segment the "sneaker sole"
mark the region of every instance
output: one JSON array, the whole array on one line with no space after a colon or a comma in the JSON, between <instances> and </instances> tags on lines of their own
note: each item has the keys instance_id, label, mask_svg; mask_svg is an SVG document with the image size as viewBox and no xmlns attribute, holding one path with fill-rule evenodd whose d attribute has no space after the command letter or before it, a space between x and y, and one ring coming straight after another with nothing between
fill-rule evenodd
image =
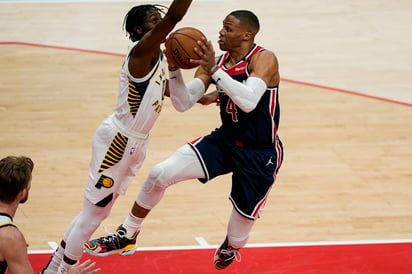
<instances>
[{"instance_id":1,"label":"sneaker sole","mask_svg":"<svg viewBox=\"0 0 412 274\"><path fill-rule=\"evenodd\" d=\"M220 263L215 261L214 264L215 269L220 270L222 270L226 268L228 266L221 266L217 263Z\"/></svg>"},{"instance_id":2,"label":"sneaker sole","mask_svg":"<svg viewBox=\"0 0 412 274\"><path fill-rule=\"evenodd\" d=\"M86 253L87 253L94 256L100 257L104 257L112 255L130 256L134 254L137 248L137 246L134 247L126 250L119 250L111 251L103 253L97 253L93 251L86 248L84 249Z\"/></svg>"}]
</instances>

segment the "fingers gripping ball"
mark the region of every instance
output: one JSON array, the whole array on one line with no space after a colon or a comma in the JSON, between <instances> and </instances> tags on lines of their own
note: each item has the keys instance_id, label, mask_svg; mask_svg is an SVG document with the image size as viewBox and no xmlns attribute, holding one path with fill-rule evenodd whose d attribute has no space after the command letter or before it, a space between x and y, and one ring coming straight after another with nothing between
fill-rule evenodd
<instances>
[{"instance_id":1,"label":"fingers gripping ball","mask_svg":"<svg viewBox=\"0 0 412 274\"><path fill-rule=\"evenodd\" d=\"M198 65L190 62L190 59L200 59L200 56L193 49L198 46L196 41L201 40L204 35L201 31L195 28L191 27L185 27L177 30L170 35L165 42L165 46L168 52L168 57L173 59L174 63L180 68L185 69L189 69L197 67Z\"/></svg>"}]
</instances>

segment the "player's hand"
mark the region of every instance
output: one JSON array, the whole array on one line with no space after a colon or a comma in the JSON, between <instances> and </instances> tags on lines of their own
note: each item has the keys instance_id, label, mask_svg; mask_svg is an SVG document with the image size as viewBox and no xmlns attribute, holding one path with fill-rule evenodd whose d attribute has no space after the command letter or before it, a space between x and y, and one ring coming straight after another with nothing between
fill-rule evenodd
<instances>
[{"instance_id":1,"label":"player's hand","mask_svg":"<svg viewBox=\"0 0 412 274\"><path fill-rule=\"evenodd\" d=\"M93 269L96 263L91 261L90 259L87 260L81 264L74 265L73 268L72 266L68 272L68 274L93 274L98 273L102 270L100 268L94 269Z\"/></svg>"},{"instance_id":2,"label":"player's hand","mask_svg":"<svg viewBox=\"0 0 412 274\"><path fill-rule=\"evenodd\" d=\"M168 66L170 68L174 68L172 69L178 68L176 64L174 62L172 57L169 57L169 54L167 50L165 49L163 52L166 57Z\"/></svg>"},{"instance_id":3,"label":"player's hand","mask_svg":"<svg viewBox=\"0 0 412 274\"><path fill-rule=\"evenodd\" d=\"M171 53L169 52L168 51L166 47L163 51L163 52L166 57L169 69L170 68L177 68L177 66L174 61L173 57L171 57ZM166 42L168 38L169 39L173 33L170 33L166 40Z\"/></svg>"},{"instance_id":4,"label":"player's hand","mask_svg":"<svg viewBox=\"0 0 412 274\"><path fill-rule=\"evenodd\" d=\"M201 41L196 41L199 46L194 49L197 54L202 58L198 60L195 60L191 59L191 62L200 65L204 69L209 72L214 67L215 63L215 52L211 40L206 40L205 36Z\"/></svg>"},{"instance_id":5,"label":"player's hand","mask_svg":"<svg viewBox=\"0 0 412 274\"><path fill-rule=\"evenodd\" d=\"M217 106L221 105L220 104L218 93L215 89L214 91L213 91L202 96L197 102L203 105L208 105L214 103L216 103Z\"/></svg>"},{"instance_id":6,"label":"player's hand","mask_svg":"<svg viewBox=\"0 0 412 274\"><path fill-rule=\"evenodd\" d=\"M166 57L169 69L170 68L177 68L177 65L175 63L173 58L169 56L171 55L170 54L167 50L166 48L163 52Z\"/></svg>"}]
</instances>

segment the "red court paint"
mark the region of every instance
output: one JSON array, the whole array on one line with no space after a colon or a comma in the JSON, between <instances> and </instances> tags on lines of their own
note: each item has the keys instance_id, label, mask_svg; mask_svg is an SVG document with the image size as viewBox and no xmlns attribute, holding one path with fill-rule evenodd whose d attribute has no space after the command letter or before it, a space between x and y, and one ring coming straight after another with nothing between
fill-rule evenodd
<instances>
[{"instance_id":1,"label":"red court paint","mask_svg":"<svg viewBox=\"0 0 412 274\"><path fill-rule=\"evenodd\" d=\"M208 274L213 273L232 274L236 273L259 274L263 273L272 274L412 274L412 243L389 243L387 244L359 244L304 246L258 247L248 247L241 249L242 262L233 262L229 268L219 271L214 269L212 261L214 249L190 249L147 251L138 251L133 255L124 257L117 255L106 257L93 257L87 254L83 256L82 261L90 258L95 261L102 270L101 274L109 274L137 273L141 274L168 273ZM30 254L29 256L35 271L39 271L48 261L50 254Z\"/></svg>"}]
</instances>

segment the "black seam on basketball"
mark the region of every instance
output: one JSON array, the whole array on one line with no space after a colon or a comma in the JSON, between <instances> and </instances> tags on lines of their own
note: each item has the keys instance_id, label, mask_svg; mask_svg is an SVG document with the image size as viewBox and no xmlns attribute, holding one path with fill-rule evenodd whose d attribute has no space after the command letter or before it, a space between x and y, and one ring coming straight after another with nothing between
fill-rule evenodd
<instances>
[{"instance_id":1,"label":"black seam on basketball","mask_svg":"<svg viewBox=\"0 0 412 274\"><path fill-rule=\"evenodd\" d=\"M177 40L177 39L176 37L176 41L182 49L183 49L185 53L193 59L197 59L195 58L189 54L186 50L184 50L184 48L181 43ZM188 38L189 38L197 44L197 40L188 35L179 33L177 34L182 35Z\"/></svg>"},{"instance_id":2,"label":"black seam on basketball","mask_svg":"<svg viewBox=\"0 0 412 274\"><path fill-rule=\"evenodd\" d=\"M173 55L174 60L178 65L178 67L185 68L187 67L185 63L183 63L178 59L180 58L176 58L174 54ZM183 49L181 43L179 43L179 41L173 37L170 39L175 41L173 42L176 42L179 46L179 48ZM172 44L173 41L169 42Z\"/></svg>"},{"instance_id":3,"label":"black seam on basketball","mask_svg":"<svg viewBox=\"0 0 412 274\"><path fill-rule=\"evenodd\" d=\"M185 54L191 58L189 59L195 59L197 58L193 58L193 56L186 51L182 45L182 43L180 43L178 39L174 38L175 34L171 39L175 41L179 46L179 47ZM180 61L175 58L175 61L183 65L182 67L190 68L195 65L191 63L190 62L186 64L182 64ZM192 40L197 41L189 36L185 35L183 36L185 36L192 39ZM182 33L181 35L183 35Z\"/></svg>"},{"instance_id":4,"label":"black seam on basketball","mask_svg":"<svg viewBox=\"0 0 412 274\"><path fill-rule=\"evenodd\" d=\"M183 33L176 33L172 36L175 37L177 35L181 35L191 39L192 40L196 42L197 42L197 39L195 39L191 36Z\"/></svg>"}]
</instances>

